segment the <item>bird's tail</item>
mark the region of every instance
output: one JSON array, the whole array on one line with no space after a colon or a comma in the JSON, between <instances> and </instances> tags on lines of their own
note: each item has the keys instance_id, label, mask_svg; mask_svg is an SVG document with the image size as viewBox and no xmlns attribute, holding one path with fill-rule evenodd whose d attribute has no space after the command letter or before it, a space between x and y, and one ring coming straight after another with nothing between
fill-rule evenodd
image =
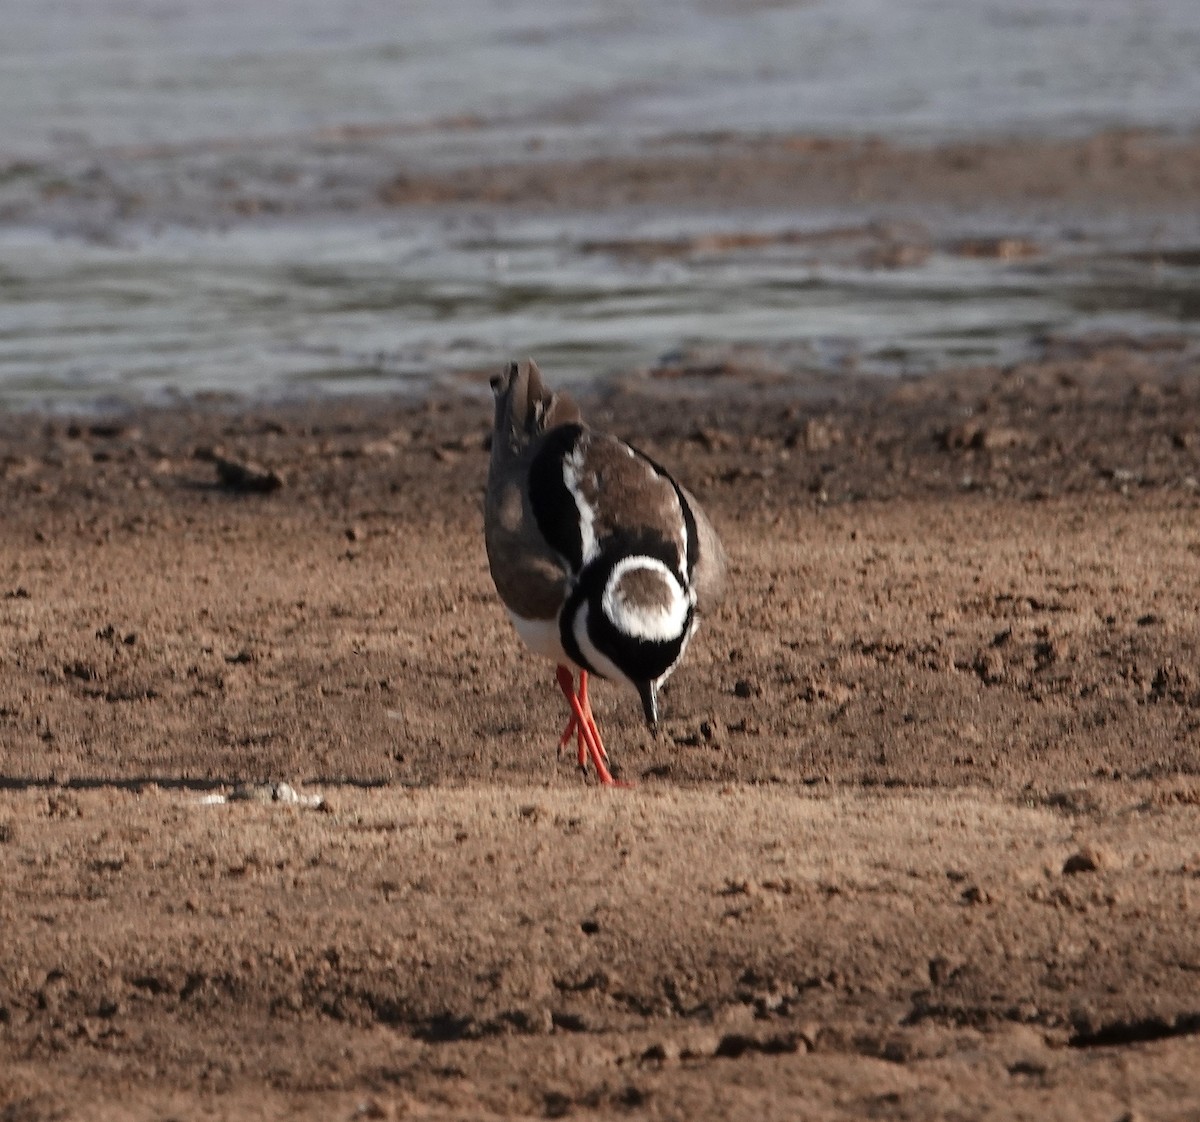
<instances>
[{"instance_id":1,"label":"bird's tail","mask_svg":"<svg viewBox=\"0 0 1200 1122\"><path fill-rule=\"evenodd\" d=\"M505 445L517 450L539 434L562 424L576 423L581 419L578 407L567 394L546 389L539 368L531 358L519 363L511 363L502 374L491 380L496 402L495 437L501 439Z\"/></svg>"}]
</instances>

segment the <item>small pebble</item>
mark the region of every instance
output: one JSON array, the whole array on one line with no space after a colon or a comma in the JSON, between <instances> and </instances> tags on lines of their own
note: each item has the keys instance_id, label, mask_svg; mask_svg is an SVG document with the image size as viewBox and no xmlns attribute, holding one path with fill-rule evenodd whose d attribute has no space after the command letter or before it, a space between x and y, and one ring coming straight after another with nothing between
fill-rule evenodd
<instances>
[{"instance_id":1,"label":"small pebble","mask_svg":"<svg viewBox=\"0 0 1200 1122\"><path fill-rule=\"evenodd\" d=\"M301 794L287 782L274 782L276 783L240 784L229 794L212 794L201 796L196 800L199 805L221 805L232 802L251 801L267 804L279 803L320 809L324 804L324 796Z\"/></svg>"},{"instance_id":2,"label":"small pebble","mask_svg":"<svg viewBox=\"0 0 1200 1122\"><path fill-rule=\"evenodd\" d=\"M1105 851L1093 846L1085 846L1067 858L1062 868L1063 875L1073 875L1081 873L1093 872L1106 867L1111 864L1111 859Z\"/></svg>"}]
</instances>

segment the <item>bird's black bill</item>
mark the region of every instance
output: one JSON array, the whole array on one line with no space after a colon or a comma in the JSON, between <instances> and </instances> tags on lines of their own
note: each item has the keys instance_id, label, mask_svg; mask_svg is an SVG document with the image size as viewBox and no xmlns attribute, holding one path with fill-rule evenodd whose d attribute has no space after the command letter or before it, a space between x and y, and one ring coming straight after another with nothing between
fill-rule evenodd
<instances>
[{"instance_id":1,"label":"bird's black bill","mask_svg":"<svg viewBox=\"0 0 1200 1122\"><path fill-rule=\"evenodd\" d=\"M657 689L653 682L638 683L638 689L642 702L645 719L648 727L652 733L657 733L658 716Z\"/></svg>"}]
</instances>

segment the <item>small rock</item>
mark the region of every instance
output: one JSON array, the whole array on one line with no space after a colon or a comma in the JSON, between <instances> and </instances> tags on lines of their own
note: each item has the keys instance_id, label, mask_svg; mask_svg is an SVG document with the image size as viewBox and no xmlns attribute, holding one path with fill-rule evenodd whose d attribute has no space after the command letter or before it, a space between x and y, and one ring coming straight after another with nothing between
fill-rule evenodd
<instances>
[{"instance_id":1,"label":"small rock","mask_svg":"<svg viewBox=\"0 0 1200 1122\"><path fill-rule=\"evenodd\" d=\"M943 956L938 956L928 961L928 973L931 984L935 986L941 986L951 981L960 971L963 965L960 960Z\"/></svg>"},{"instance_id":2,"label":"small rock","mask_svg":"<svg viewBox=\"0 0 1200 1122\"><path fill-rule=\"evenodd\" d=\"M224 799L229 802L242 801L251 801L267 804L276 803L316 808L321 808L324 801L322 796L301 794L287 782L270 782L255 784L241 784Z\"/></svg>"},{"instance_id":3,"label":"small rock","mask_svg":"<svg viewBox=\"0 0 1200 1122\"><path fill-rule=\"evenodd\" d=\"M754 1006L740 1002L731 1002L721 1006L712 1013L712 1024L721 1028L726 1036L732 1033L744 1032L750 1033L755 1023L756 1011Z\"/></svg>"},{"instance_id":4,"label":"small rock","mask_svg":"<svg viewBox=\"0 0 1200 1122\"><path fill-rule=\"evenodd\" d=\"M663 1064L676 1062L680 1059L681 1051L680 1046L673 1040L664 1040L649 1046L641 1055L642 1062Z\"/></svg>"},{"instance_id":5,"label":"small rock","mask_svg":"<svg viewBox=\"0 0 1200 1122\"><path fill-rule=\"evenodd\" d=\"M87 682L94 682L100 680L102 674L93 664L77 660L64 666L63 671L65 675Z\"/></svg>"},{"instance_id":6,"label":"small rock","mask_svg":"<svg viewBox=\"0 0 1200 1122\"><path fill-rule=\"evenodd\" d=\"M711 452L726 449L733 445L734 441L731 435L721 430L709 427L698 427L688 437L689 441L698 444L707 451Z\"/></svg>"},{"instance_id":7,"label":"small rock","mask_svg":"<svg viewBox=\"0 0 1200 1122\"><path fill-rule=\"evenodd\" d=\"M110 1019L120 1013L122 1008L120 1001L111 997L107 997L100 1000L96 1010L96 1016L105 1019Z\"/></svg>"},{"instance_id":8,"label":"small rock","mask_svg":"<svg viewBox=\"0 0 1200 1122\"><path fill-rule=\"evenodd\" d=\"M684 1060L702 1058L706 1059L711 1057L716 1053L721 1039L716 1030L710 1027L705 1027L688 1032L678 1045L678 1056Z\"/></svg>"},{"instance_id":9,"label":"small rock","mask_svg":"<svg viewBox=\"0 0 1200 1122\"><path fill-rule=\"evenodd\" d=\"M984 428L979 435L980 446L985 450L993 451L1014 448L1028 443L1026 436L1020 429L1000 426Z\"/></svg>"},{"instance_id":10,"label":"small rock","mask_svg":"<svg viewBox=\"0 0 1200 1122\"><path fill-rule=\"evenodd\" d=\"M1005 659L995 648L979 652L974 660L973 668L985 685L993 685L1003 682L1006 674Z\"/></svg>"},{"instance_id":11,"label":"small rock","mask_svg":"<svg viewBox=\"0 0 1200 1122\"><path fill-rule=\"evenodd\" d=\"M519 1008L510 1010L503 1015L503 1019L520 1032L533 1035L547 1035L554 1031L555 1025L553 1013L549 1008L542 1006L533 1006L526 1008Z\"/></svg>"},{"instance_id":12,"label":"small rock","mask_svg":"<svg viewBox=\"0 0 1200 1122\"><path fill-rule=\"evenodd\" d=\"M245 493L271 493L281 488L284 484L282 477L275 471L250 462L238 462L214 455L213 460L217 473L219 484L228 490Z\"/></svg>"},{"instance_id":13,"label":"small rock","mask_svg":"<svg viewBox=\"0 0 1200 1122\"><path fill-rule=\"evenodd\" d=\"M1048 1065L1040 1060L1020 1059L1009 1065L1007 1070L1010 1075L1017 1075L1037 1077L1044 1076L1048 1070Z\"/></svg>"},{"instance_id":14,"label":"small rock","mask_svg":"<svg viewBox=\"0 0 1200 1122\"><path fill-rule=\"evenodd\" d=\"M561 1010L550 1013L552 1028L567 1032L582 1033L589 1031L589 1023L587 1018L580 1014Z\"/></svg>"},{"instance_id":15,"label":"small rock","mask_svg":"<svg viewBox=\"0 0 1200 1122\"><path fill-rule=\"evenodd\" d=\"M768 1055L791 1054L807 1050L807 1044L799 1033L788 1032L760 1037L754 1034L738 1032L729 1032L721 1036L713 1053L715 1057L737 1059L748 1053L760 1053Z\"/></svg>"},{"instance_id":16,"label":"small rock","mask_svg":"<svg viewBox=\"0 0 1200 1122\"><path fill-rule=\"evenodd\" d=\"M809 1052L815 1052L823 1031L823 1027L819 1022L809 1021L797 1026L798 1039L802 1041Z\"/></svg>"},{"instance_id":17,"label":"small rock","mask_svg":"<svg viewBox=\"0 0 1200 1122\"><path fill-rule=\"evenodd\" d=\"M0 458L0 478L13 479L33 473L38 465L31 457L14 454L7 454Z\"/></svg>"},{"instance_id":18,"label":"small rock","mask_svg":"<svg viewBox=\"0 0 1200 1122\"><path fill-rule=\"evenodd\" d=\"M942 431L938 435L939 442L944 449L951 451L966 449L976 446L976 441L982 429L981 425L976 421L967 421Z\"/></svg>"},{"instance_id":19,"label":"small rock","mask_svg":"<svg viewBox=\"0 0 1200 1122\"><path fill-rule=\"evenodd\" d=\"M395 1113L389 1104L385 1104L374 1098L370 1098L359 1103L355 1108L354 1117L358 1119L381 1120L389 1120L395 1118Z\"/></svg>"},{"instance_id":20,"label":"small rock","mask_svg":"<svg viewBox=\"0 0 1200 1122\"><path fill-rule=\"evenodd\" d=\"M963 890L960 897L964 903L972 905L980 905L989 903L993 900L989 892L978 885L972 885Z\"/></svg>"},{"instance_id":21,"label":"small rock","mask_svg":"<svg viewBox=\"0 0 1200 1122\"><path fill-rule=\"evenodd\" d=\"M1111 856L1105 850L1092 846L1085 846L1067 858L1062 867L1062 874L1067 875L1092 872L1111 866L1112 862Z\"/></svg>"},{"instance_id":22,"label":"small rock","mask_svg":"<svg viewBox=\"0 0 1200 1122\"><path fill-rule=\"evenodd\" d=\"M840 429L830 423L816 419L809 419L804 426L803 435L803 441L806 451L813 453L826 451L842 441L843 435Z\"/></svg>"},{"instance_id":23,"label":"small rock","mask_svg":"<svg viewBox=\"0 0 1200 1122\"><path fill-rule=\"evenodd\" d=\"M977 420L972 419L945 430L940 434L940 443L945 450L954 451L972 449L976 450L997 451L1011 449L1029 443L1029 438L1026 433L1016 428L1004 426L988 426Z\"/></svg>"}]
</instances>

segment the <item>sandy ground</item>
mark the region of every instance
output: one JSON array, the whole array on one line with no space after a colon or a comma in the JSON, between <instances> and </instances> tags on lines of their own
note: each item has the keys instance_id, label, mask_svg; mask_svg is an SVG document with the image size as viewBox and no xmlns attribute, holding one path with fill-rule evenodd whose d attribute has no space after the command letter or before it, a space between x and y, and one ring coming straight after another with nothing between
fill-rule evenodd
<instances>
[{"instance_id":1,"label":"sandy ground","mask_svg":"<svg viewBox=\"0 0 1200 1122\"><path fill-rule=\"evenodd\" d=\"M1200 1117L1200 680L1195 592L1200 561L1200 379L1187 345L1079 347L1026 366L899 383L781 383L738 363L664 369L617 383L586 400L592 423L620 432L675 469L707 506L732 555L732 582L664 696L665 727L655 740L641 726L636 698L599 684L594 702L628 790L599 790L554 749L565 714L549 668L521 649L490 589L481 536L487 386L417 404L370 402L283 408L184 407L108 421L2 417L0 473L0 1118L10 1122L73 1118L935 1118L1180 1119ZM262 465L270 491L238 490L220 460Z\"/></svg>"}]
</instances>

